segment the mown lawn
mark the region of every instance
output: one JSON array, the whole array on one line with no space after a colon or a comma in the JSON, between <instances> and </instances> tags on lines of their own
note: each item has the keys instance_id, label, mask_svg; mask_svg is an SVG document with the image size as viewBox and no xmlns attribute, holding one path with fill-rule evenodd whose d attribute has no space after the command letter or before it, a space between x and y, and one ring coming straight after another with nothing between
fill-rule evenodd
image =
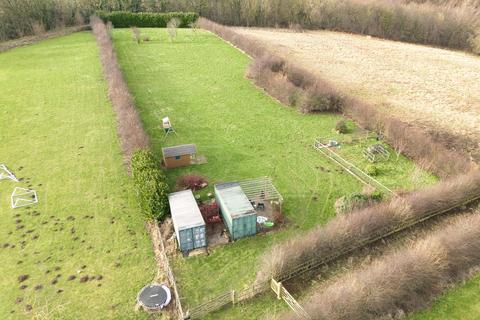
<instances>
[{"instance_id":1,"label":"mown lawn","mask_svg":"<svg viewBox=\"0 0 480 320\"><path fill-rule=\"evenodd\" d=\"M134 311L136 294L142 286L151 281L155 273L155 264L150 241L128 177L122 163L114 113L108 100L95 41L91 33L84 32L5 52L0 54L0 162L9 166L22 181L18 183L0 180L0 319L147 319L145 315ZM15 186L35 188L39 196L39 204L26 208L10 209L9 197ZM96 278L82 283L81 278L87 276ZM29 277L20 283L18 279L21 275Z\"/></svg>"},{"instance_id":2,"label":"mown lawn","mask_svg":"<svg viewBox=\"0 0 480 320\"><path fill-rule=\"evenodd\" d=\"M458 286L447 292L436 300L432 307L424 311L419 312L407 318L409 320L475 320L480 318L480 276L478 275L464 284Z\"/></svg>"},{"instance_id":3,"label":"mown lawn","mask_svg":"<svg viewBox=\"0 0 480 320\"><path fill-rule=\"evenodd\" d=\"M133 41L131 31L127 29L116 29L113 36L119 60L157 154L161 156L161 146L188 143L196 143L200 154L207 157L209 164L167 171L172 188L178 175L189 172L198 172L209 178L210 184L269 175L285 199L284 210L289 222L287 228L280 232L240 240L233 244L213 250L209 256L189 258L178 257L173 262L183 301L186 306L192 306L229 289L240 289L248 285L255 278L259 257L274 243L327 221L335 214L333 207L335 200L343 195L363 190L361 184L323 157L312 147L315 137L345 139L332 131L341 116L335 114L303 115L290 108L283 106L268 96L245 77L245 71L250 61L248 57L211 34L204 31L179 30L177 40L170 42L165 29L141 29L142 33L151 39L139 45ZM255 304L237 308L213 317L224 319L257 319L261 313L273 313L285 307L268 295ZM391 161L398 163L396 172L385 171L379 179L393 187L414 188L408 177L417 169L408 159L400 157ZM165 141L161 126L161 118L169 115L179 136L171 136ZM360 148L346 145L341 149L353 160L363 159ZM435 178L421 171L421 179L415 182L416 188L434 182Z\"/></svg>"}]
</instances>

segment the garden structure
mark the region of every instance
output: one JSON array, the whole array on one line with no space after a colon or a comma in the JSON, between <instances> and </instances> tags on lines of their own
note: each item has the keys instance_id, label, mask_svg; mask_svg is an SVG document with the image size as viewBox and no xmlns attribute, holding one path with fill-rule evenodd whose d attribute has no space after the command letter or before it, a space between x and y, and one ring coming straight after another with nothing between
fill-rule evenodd
<instances>
[{"instance_id":1,"label":"garden structure","mask_svg":"<svg viewBox=\"0 0 480 320\"><path fill-rule=\"evenodd\" d=\"M243 191L253 206L257 213L257 223L259 223L259 227L263 229L268 229L272 227L274 222L275 224L280 216L281 218L283 198L273 184L271 178L267 177L260 177L260 178L244 180L238 182Z\"/></svg>"},{"instance_id":2,"label":"garden structure","mask_svg":"<svg viewBox=\"0 0 480 320\"><path fill-rule=\"evenodd\" d=\"M174 168L179 167L188 166L192 164L192 160L195 159L196 155L197 149L195 144L184 144L186 145L181 145L169 147L162 148L164 166L167 168Z\"/></svg>"},{"instance_id":3,"label":"garden structure","mask_svg":"<svg viewBox=\"0 0 480 320\"><path fill-rule=\"evenodd\" d=\"M175 232L180 250L185 253L195 249L206 247L207 243L206 236L206 225L193 194L191 190L185 190L173 193L168 196L171 214Z\"/></svg>"},{"instance_id":4,"label":"garden structure","mask_svg":"<svg viewBox=\"0 0 480 320\"><path fill-rule=\"evenodd\" d=\"M374 162L385 161L389 159L390 155L390 154L385 148L385 147L380 144L373 144L375 145L371 145L364 149L363 153L365 158L369 160L370 162Z\"/></svg>"},{"instance_id":5,"label":"garden structure","mask_svg":"<svg viewBox=\"0 0 480 320\"><path fill-rule=\"evenodd\" d=\"M238 182L229 182L227 183L216 184L214 187L216 200L221 212L225 224L226 224L232 240L236 240L245 237L255 235L257 231L257 214L252 204Z\"/></svg>"}]
</instances>

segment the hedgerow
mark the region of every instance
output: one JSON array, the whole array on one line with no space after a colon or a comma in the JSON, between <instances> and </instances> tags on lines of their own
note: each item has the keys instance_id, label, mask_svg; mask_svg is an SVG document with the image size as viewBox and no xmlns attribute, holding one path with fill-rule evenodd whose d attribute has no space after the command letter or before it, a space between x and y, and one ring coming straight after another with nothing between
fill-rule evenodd
<instances>
[{"instance_id":1,"label":"hedgerow","mask_svg":"<svg viewBox=\"0 0 480 320\"><path fill-rule=\"evenodd\" d=\"M426 306L436 296L449 287L452 283L464 279L468 274L470 268L477 266L480 262L480 210L471 216L463 216L453 223L442 228L416 243L379 258L372 263L342 276L324 288L317 288L316 292L301 304L313 319L348 320L393 319ZM291 313L279 318L283 320L291 320L298 319L295 314Z\"/></svg>"},{"instance_id":2,"label":"hedgerow","mask_svg":"<svg viewBox=\"0 0 480 320\"><path fill-rule=\"evenodd\" d=\"M297 266L316 257L329 258L347 250L353 250L376 238L381 237L393 230L399 230L410 223L424 219L433 213L446 211L464 204L468 201L480 197L480 171L472 171L471 173L460 176L448 181L441 182L434 186L411 193L401 198L396 198L388 202L381 203L377 205L354 211L346 215L338 215L324 226L320 226L309 232L297 237L276 245L263 255L260 271L257 275L258 284L273 278L279 279Z\"/></svg>"},{"instance_id":3,"label":"hedgerow","mask_svg":"<svg viewBox=\"0 0 480 320\"><path fill-rule=\"evenodd\" d=\"M389 143L400 153L412 159L423 168L434 173L443 179L467 172L473 167L469 157L464 151L446 149L445 142L440 137L435 139L430 135L420 128L402 121L388 114L380 112L374 105L360 101L345 94L334 87L331 83L290 61L277 56L268 51L263 43L237 33L232 29L200 17L198 25L218 35L252 56L254 60L248 71L248 76L254 80L257 85L263 88L271 95L286 104L296 107L299 111L307 113L326 111L331 112L341 112L346 116L352 119L363 128L381 133Z\"/></svg>"},{"instance_id":4,"label":"hedgerow","mask_svg":"<svg viewBox=\"0 0 480 320\"><path fill-rule=\"evenodd\" d=\"M159 162L151 151L145 150L139 150L133 154L131 166L134 185L142 211L147 219L154 219L161 220L168 214L168 196L169 190L165 175L161 169Z\"/></svg>"},{"instance_id":5,"label":"hedgerow","mask_svg":"<svg viewBox=\"0 0 480 320\"><path fill-rule=\"evenodd\" d=\"M109 12L101 11L96 14L105 22L109 21L117 28L125 28L134 26L137 27L149 27L162 28L167 27L168 22L174 19L178 19L179 23L178 27L185 28L196 22L199 14L191 12L173 12L163 13L141 12L138 13L122 11L117 11Z\"/></svg>"}]
</instances>

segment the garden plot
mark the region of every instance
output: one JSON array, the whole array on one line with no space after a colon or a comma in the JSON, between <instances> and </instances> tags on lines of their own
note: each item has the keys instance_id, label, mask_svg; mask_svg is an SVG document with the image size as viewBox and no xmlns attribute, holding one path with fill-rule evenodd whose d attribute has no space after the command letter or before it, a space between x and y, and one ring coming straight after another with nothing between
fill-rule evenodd
<instances>
[{"instance_id":1,"label":"garden plot","mask_svg":"<svg viewBox=\"0 0 480 320\"><path fill-rule=\"evenodd\" d=\"M275 29L235 28L236 32L259 40L278 54L294 61L332 83L342 91L374 104L389 113L394 113L402 119L425 127L436 135L444 131L458 138L450 142L455 146L459 146L464 139L469 139L471 151L480 158L478 150L478 141L480 137L480 58L470 54L423 46L377 39L369 37L329 31L312 31L297 33L291 31Z\"/></svg>"},{"instance_id":2,"label":"garden plot","mask_svg":"<svg viewBox=\"0 0 480 320\"><path fill-rule=\"evenodd\" d=\"M134 311L135 297L139 290L154 277L155 265L150 241L145 231L143 217L138 207L127 175L123 166L112 107L108 101L94 38L89 32L83 32L0 53L0 85L2 92L0 99L0 118L1 160L19 181L0 179L0 284L1 290L0 319L48 319L149 318ZM15 209L11 208L11 194L16 187L35 190L38 196L38 203Z\"/></svg>"},{"instance_id":3,"label":"garden plot","mask_svg":"<svg viewBox=\"0 0 480 320\"><path fill-rule=\"evenodd\" d=\"M252 282L257 271L258 257L276 242L328 221L334 214L334 203L340 196L362 191L363 185L323 157L311 145L318 136L341 140L354 134L339 135L333 131L341 115L331 114L304 115L291 108L283 106L255 87L244 75L250 61L248 57L211 34L200 30L179 30L177 38L171 42L165 29L140 29L150 40L139 45L132 40L131 30L116 30L112 33L119 60L147 131L151 137L155 152L160 156L162 147L193 143L197 146L198 152L208 157L208 164L168 170L170 185L175 186L177 178L182 174L196 172L208 178L210 186L198 193L205 201L214 183L242 180L265 176L270 177L284 199L283 210L287 220L287 226L279 231L242 239L232 244L218 247L207 256L184 258L178 255L172 261L185 309L191 307L210 297L214 297L230 289L241 289ZM260 314L275 313L285 307L271 296L263 296L256 303L221 314L221 319L238 319L239 315L247 319L257 319ZM384 175L382 179L394 187L408 188L419 187L432 183L436 179L424 173L426 178L414 186L400 178L418 169L408 159L399 156L398 175ZM170 135L165 139L161 124L166 115L175 125L176 135ZM342 150L354 160L363 159L362 148L356 149L346 145Z\"/></svg>"}]
</instances>

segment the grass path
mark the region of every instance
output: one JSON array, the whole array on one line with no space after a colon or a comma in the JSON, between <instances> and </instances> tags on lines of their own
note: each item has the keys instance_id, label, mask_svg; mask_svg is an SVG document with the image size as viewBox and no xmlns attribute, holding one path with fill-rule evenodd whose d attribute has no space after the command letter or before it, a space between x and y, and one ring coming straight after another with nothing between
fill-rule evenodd
<instances>
[{"instance_id":1,"label":"grass path","mask_svg":"<svg viewBox=\"0 0 480 320\"><path fill-rule=\"evenodd\" d=\"M143 219L134 197L130 181L122 164L113 111L108 101L95 41L90 33L82 32L10 51L0 54L0 156L0 163L5 163L23 180L19 183L0 181L0 319L145 319L146 315L134 312L135 297L139 289L153 278L155 267L151 245L143 224ZM9 196L15 186L30 186L38 191L40 203L30 208L14 209L9 208ZM79 280L86 275L96 278L83 283ZM20 275L28 275L28 279L21 283L17 280ZM32 311L26 311L27 305L32 305ZM68 276L76 276L70 282Z\"/></svg>"},{"instance_id":2,"label":"grass path","mask_svg":"<svg viewBox=\"0 0 480 320\"><path fill-rule=\"evenodd\" d=\"M164 29L141 29L142 34L152 39L139 45L133 41L131 31L126 29L116 29L113 34L117 54L131 92L134 96L147 132L151 136L155 152L161 156L161 146L185 143L197 143L199 154L207 157L209 164L167 171L172 187L179 175L188 172L198 172L208 177L211 185L217 182L271 175L276 186L285 198L284 211L289 221L288 227L285 231L240 240L233 244L216 249L209 256L185 259L179 256L173 262L184 304L190 306L230 289L241 289L254 279L259 256L275 242L326 222L335 214L333 207L335 200L343 195L361 191L362 187L354 178L343 172L312 148L315 137L343 138L332 131L340 116L335 114L303 115L291 108L283 106L268 96L244 76L249 59L237 50L206 31L178 30L178 38L171 43ZM378 178L394 186L410 188L433 183L435 179L424 173L416 185L409 180L410 174L416 170L414 164L401 156L396 162L397 170L390 170ZM244 308L238 308L216 316L220 319L257 319L259 314L276 312L284 306L265 296L257 303ZM179 136L169 136L165 143L160 120L165 116L169 116ZM357 160L362 158L361 149L345 145L342 150L350 157Z\"/></svg>"}]
</instances>

